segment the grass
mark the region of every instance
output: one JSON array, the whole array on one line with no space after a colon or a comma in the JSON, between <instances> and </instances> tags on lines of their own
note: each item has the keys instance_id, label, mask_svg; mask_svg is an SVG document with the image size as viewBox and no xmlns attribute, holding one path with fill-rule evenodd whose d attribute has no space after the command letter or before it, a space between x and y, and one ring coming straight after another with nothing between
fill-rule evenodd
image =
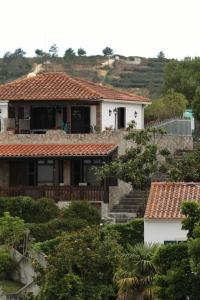
<instances>
[{"instance_id":1,"label":"grass","mask_svg":"<svg viewBox=\"0 0 200 300\"><path fill-rule=\"evenodd\" d=\"M24 286L23 284L18 282L7 280L0 280L0 286L4 293L7 294L11 293L15 293Z\"/></svg>"}]
</instances>

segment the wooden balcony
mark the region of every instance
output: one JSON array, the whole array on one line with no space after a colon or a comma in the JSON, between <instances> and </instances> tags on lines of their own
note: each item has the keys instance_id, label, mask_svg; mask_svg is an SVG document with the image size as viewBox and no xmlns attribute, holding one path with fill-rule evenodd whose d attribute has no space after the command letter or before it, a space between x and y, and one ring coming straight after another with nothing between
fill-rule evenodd
<instances>
[{"instance_id":1,"label":"wooden balcony","mask_svg":"<svg viewBox=\"0 0 200 300\"><path fill-rule=\"evenodd\" d=\"M79 200L90 201L95 202L95 201L99 202L100 201L105 203L109 203L109 190L102 187L97 186L93 187L83 186L79 187L69 186L35 186L18 186L16 187L10 187L6 188L0 187L0 197L5 197L26 196L30 196L36 199L43 197L54 199L56 202L61 201L70 201Z\"/></svg>"}]
</instances>

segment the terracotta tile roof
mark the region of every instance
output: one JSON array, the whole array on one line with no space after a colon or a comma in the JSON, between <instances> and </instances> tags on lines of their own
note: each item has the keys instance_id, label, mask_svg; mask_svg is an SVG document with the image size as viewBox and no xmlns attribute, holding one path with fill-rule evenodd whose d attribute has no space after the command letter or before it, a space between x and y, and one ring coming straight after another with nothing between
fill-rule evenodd
<instances>
[{"instance_id":1,"label":"terracotta tile roof","mask_svg":"<svg viewBox=\"0 0 200 300\"><path fill-rule=\"evenodd\" d=\"M113 144L14 144L8 145L0 145L0 158L9 157L53 157L60 156L58 157L79 156L106 156L113 152L113 151L117 149L117 145Z\"/></svg>"},{"instance_id":2,"label":"terracotta tile roof","mask_svg":"<svg viewBox=\"0 0 200 300\"><path fill-rule=\"evenodd\" d=\"M136 95L123 92L110 88L103 86L98 85L84 80L69 76L64 73L41 73L33 77L27 77L16 80L9 83L4 84L0 85L0 100L67 100L100 100L104 99L117 100L131 101L142 102L149 102L149 99Z\"/></svg>"},{"instance_id":3,"label":"terracotta tile roof","mask_svg":"<svg viewBox=\"0 0 200 300\"><path fill-rule=\"evenodd\" d=\"M175 182L175 183L171 182L165 183L167 182L156 182L152 183L149 196L145 213L145 219L177 219L184 218L180 211L181 203L185 200L194 200L200 202L200 183Z\"/></svg>"}]
</instances>

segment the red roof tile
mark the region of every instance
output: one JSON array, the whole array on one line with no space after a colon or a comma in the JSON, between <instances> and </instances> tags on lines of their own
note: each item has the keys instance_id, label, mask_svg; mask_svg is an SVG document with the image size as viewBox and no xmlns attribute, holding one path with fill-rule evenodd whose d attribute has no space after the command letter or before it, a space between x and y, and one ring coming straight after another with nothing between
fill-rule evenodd
<instances>
[{"instance_id":1,"label":"red roof tile","mask_svg":"<svg viewBox=\"0 0 200 300\"><path fill-rule=\"evenodd\" d=\"M116 90L115 89L102 86L84 80L69 76L64 73L41 73L33 77L28 77L19 79L12 82L0 85L0 100L103 100L101 99L118 100L141 102L149 102L149 99L139 96Z\"/></svg>"},{"instance_id":2,"label":"red roof tile","mask_svg":"<svg viewBox=\"0 0 200 300\"><path fill-rule=\"evenodd\" d=\"M53 157L57 156L61 157L76 156L106 156L116 149L117 149L117 145L113 144L16 144L10 145L0 145L0 158L9 157Z\"/></svg>"},{"instance_id":3,"label":"red roof tile","mask_svg":"<svg viewBox=\"0 0 200 300\"><path fill-rule=\"evenodd\" d=\"M177 182L173 183L169 182L168 183L164 182L156 182L152 183L149 196L145 213L145 219L179 219L185 217L181 214L180 207L182 202L186 200L194 200L200 203L200 183L195 183Z\"/></svg>"}]
</instances>

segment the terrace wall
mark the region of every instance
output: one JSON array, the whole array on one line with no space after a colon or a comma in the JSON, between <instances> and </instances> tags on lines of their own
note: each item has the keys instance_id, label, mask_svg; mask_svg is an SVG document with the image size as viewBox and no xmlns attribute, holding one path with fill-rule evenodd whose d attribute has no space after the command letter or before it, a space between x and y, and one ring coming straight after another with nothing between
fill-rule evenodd
<instances>
[{"instance_id":1,"label":"terrace wall","mask_svg":"<svg viewBox=\"0 0 200 300\"><path fill-rule=\"evenodd\" d=\"M93 143L113 143L118 145L119 149L119 154L123 154L127 148L134 144L129 141L125 141L124 136L128 133L125 131L105 131L100 133L82 134L67 134L60 130L52 130L44 134L15 134L11 132L0 133L0 144L70 144ZM188 150L193 149L193 140L192 136L174 135L156 135L155 140L159 147L160 148L168 148L173 154L177 149Z\"/></svg>"}]
</instances>

